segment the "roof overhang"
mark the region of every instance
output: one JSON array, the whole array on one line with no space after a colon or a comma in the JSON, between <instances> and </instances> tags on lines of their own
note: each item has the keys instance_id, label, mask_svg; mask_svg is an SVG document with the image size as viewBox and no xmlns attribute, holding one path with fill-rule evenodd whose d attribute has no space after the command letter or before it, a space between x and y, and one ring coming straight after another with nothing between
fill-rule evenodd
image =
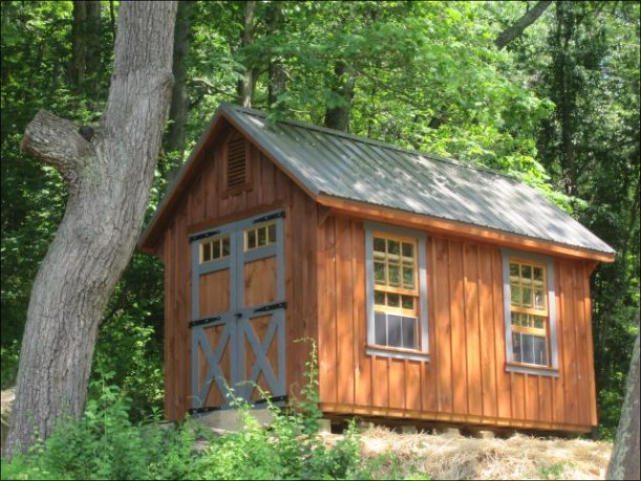
<instances>
[{"instance_id":1,"label":"roof overhang","mask_svg":"<svg viewBox=\"0 0 641 481\"><path fill-rule=\"evenodd\" d=\"M183 193L198 169L199 164L202 159L202 151L229 125L233 126L255 145L257 149L267 157L308 195L316 200L317 195L279 162L274 155L270 152L259 142L255 141L252 134L239 122L234 118L233 113L225 104L221 104L209 125L192 151L188 159L183 165L172 183L163 199L159 204L147 227L142 232L137 243L137 248L143 252L152 255L156 255L160 236L179 198Z\"/></svg>"},{"instance_id":2,"label":"roof overhang","mask_svg":"<svg viewBox=\"0 0 641 481\"><path fill-rule=\"evenodd\" d=\"M392 224L409 225L435 232L544 253L601 262L613 262L616 254L602 252L512 233L478 225L411 212L350 199L341 198L314 191L285 167L272 152L254 138L251 132L240 122L235 119L232 110L223 103L218 109L208 127L175 178L148 225L142 233L136 247L147 254L156 255L160 236L168 222L179 198L184 192L198 169L204 149L228 126L232 126L244 135L264 155L268 158L298 186L317 203L347 215L370 219L383 220Z\"/></svg>"},{"instance_id":3,"label":"roof overhang","mask_svg":"<svg viewBox=\"0 0 641 481\"><path fill-rule=\"evenodd\" d=\"M318 203L331 209L336 212L365 219L382 220L388 223L423 229L436 233L476 240L480 242L499 244L503 246L547 254L609 263L614 261L616 255L577 247L475 225L426 215L418 214L382 206L320 194L315 199Z\"/></svg>"}]
</instances>

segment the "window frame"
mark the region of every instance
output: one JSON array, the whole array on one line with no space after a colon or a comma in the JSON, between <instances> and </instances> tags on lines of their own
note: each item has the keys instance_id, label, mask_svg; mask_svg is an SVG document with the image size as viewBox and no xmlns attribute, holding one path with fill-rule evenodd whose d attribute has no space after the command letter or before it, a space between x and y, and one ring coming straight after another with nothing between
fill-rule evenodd
<instances>
[{"instance_id":1,"label":"window frame","mask_svg":"<svg viewBox=\"0 0 641 481\"><path fill-rule=\"evenodd\" d=\"M364 226L365 230L366 306L367 331L366 336L366 354L387 357L425 361L429 359L429 336L427 302L426 242L427 236L424 232L383 224L365 221ZM418 338L418 349L379 345L375 343L375 313L374 294L375 288L373 240L376 233L387 234L412 240L416 243L416 272L418 284L417 308Z\"/></svg>"},{"instance_id":2,"label":"window frame","mask_svg":"<svg viewBox=\"0 0 641 481\"><path fill-rule=\"evenodd\" d=\"M224 260L229 258L230 254L224 255L222 254L224 247L224 240L227 239L228 243L227 247L230 253L231 249L230 238L228 234L218 234L199 240L199 263L200 265ZM221 254L218 258L213 256L213 244L216 240L221 242L220 249ZM210 254L209 259L205 259L204 253L206 244L210 245Z\"/></svg>"},{"instance_id":3,"label":"window frame","mask_svg":"<svg viewBox=\"0 0 641 481\"><path fill-rule=\"evenodd\" d=\"M555 296L554 261L552 257L512 249L502 248L503 276L504 315L505 323L506 365L506 371L558 377L558 347L557 326L558 322L556 314ZM548 355L548 365L542 365L520 362L514 359L512 336L513 332L512 325L512 312L510 278L510 260L515 262L541 266L545 268L544 286L545 286L547 314L547 334L546 338ZM523 308L533 315L537 315L533 309Z\"/></svg>"}]
</instances>

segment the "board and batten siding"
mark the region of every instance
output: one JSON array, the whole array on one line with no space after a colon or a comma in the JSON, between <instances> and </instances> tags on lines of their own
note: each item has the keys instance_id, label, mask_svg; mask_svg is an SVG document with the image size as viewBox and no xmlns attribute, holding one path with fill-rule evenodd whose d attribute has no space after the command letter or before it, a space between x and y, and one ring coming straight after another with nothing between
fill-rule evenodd
<instances>
[{"instance_id":1,"label":"board and batten siding","mask_svg":"<svg viewBox=\"0 0 641 481\"><path fill-rule=\"evenodd\" d=\"M172 220L165 229L158 251L164 262L165 310L165 343L164 347L165 391L165 417L170 420L181 419L191 406L191 341L189 325L191 318L191 277L189 233L223 224L278 208L285 209L285 291L288 304L286 312L286 383L290 392L295 392L303 384L302 374L309 346L304 343L294 343L295 339L313 336L317 329L315 323L317 310L315 265L317 208L314 202L293 182L248 142L251 188L236 195L227 195L223 187L224 151L223 144L231 129L210 141L201 152L199 172L184 191L172 214Z\"/></svg>"},{"instance_id":2,"label":"board and batten siding","mask_svg":"<svg viewBox=\"0 0 641 481\"><path fill-rule=\"evenodd\" d=\"M321 408L327 413L379 416L509 427L587 431L597 424L596 414L589 283L592 266L588 262L555 258L554 263L559 375L555 377L506 371L506 344L504 318L502 254L499 246L427 233L426 256L429 339L430 361L391 358L366 354L366 301L365 234L363 221L343 215L330 215L317 227L319 381Z\"/></svg>"}]
</instances>

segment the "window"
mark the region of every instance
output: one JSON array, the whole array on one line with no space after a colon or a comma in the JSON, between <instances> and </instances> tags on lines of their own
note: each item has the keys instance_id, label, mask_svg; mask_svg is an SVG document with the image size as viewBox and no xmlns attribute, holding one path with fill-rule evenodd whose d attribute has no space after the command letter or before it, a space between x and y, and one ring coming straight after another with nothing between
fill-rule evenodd
<instances>
[{"instance_id":1,"label":"window","mask_svg":"<svg viewBox=\"0 0 641 481\"><path fill-rule=\"evenodd\" d=\"M504 262L506 305L506 328L508 351L508 362L513 364L547 368L556 368L556 345L553 290L552 262L541 257L514 253L504 253Z\"/></svg>"},{"instance_id":2,"label":"window","mask_svg":"<svg viewBox=\"0 0 641 481\"><path fill-rule=\"evenodd\" d=\"M276 225L275 221L249 228L244 231L244 251L247 251L274 244L276 243Z\"/></svg>"},{"instance_id":3,"label":"window","mask_svg":"<svg viewBox=\"0 0 641 481\"><path fill-rule=\"evenodd\" d=\"M426 284L424 264L425 239L424 235L384 226L371 225L366 234L368 271L368 351L374 351L378 355L390 350L427 351L427 332L425 290Z\"/></svg>"},{"instance_id":4,"label":"window","mask_svg":"<svg viewBox=\"0 0 641 481\"><path fill-rule=\"evenodd\" d=\"M229 235L224 235L203 240L200 244L200 263L203 263L228 257L230 254L230 244Z\"/></svg>"}]
</instances>

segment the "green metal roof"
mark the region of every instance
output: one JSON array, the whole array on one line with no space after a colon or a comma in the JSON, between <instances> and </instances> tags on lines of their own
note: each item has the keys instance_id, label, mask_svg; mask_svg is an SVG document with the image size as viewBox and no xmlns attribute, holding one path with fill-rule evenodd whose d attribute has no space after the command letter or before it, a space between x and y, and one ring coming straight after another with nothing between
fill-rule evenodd
<instances>
[{"instance_id":1,"label":"green metal roof","mask_svg":"<svg viewBox=\"0 0 641 481\"><path fill-rule=\"evenodd\" d=\"M264 112L223 103L220 109L278 161L285 170L313 193L373 204L492 229L609 254L615 253L611 247L532 188L517 180L497 173L428 154L411 151L333 130L299 122L285 121L269 125Z\"/></svg>"},{"instance_id":2,"label":"green metal roof","mask_svg":"<svg viewBox=\"0 0 641 481\"><path fill-rule=\"evenodd\" d=\"M219 108L209 128L178 175L141 238L141 246L156 231L168 205L173 202L179 188L184 188L186 177L193 175L197 155L209 133L221 117L227 118L275 160L281 169L300 183L313 195L325 195L467 224L611 255L616 253L611 247L532 188L517 180L491 171L429 154L408 150L338 131L294 121L267 122L267 113L223 103Z\"/></svg>"}]
</instances>

